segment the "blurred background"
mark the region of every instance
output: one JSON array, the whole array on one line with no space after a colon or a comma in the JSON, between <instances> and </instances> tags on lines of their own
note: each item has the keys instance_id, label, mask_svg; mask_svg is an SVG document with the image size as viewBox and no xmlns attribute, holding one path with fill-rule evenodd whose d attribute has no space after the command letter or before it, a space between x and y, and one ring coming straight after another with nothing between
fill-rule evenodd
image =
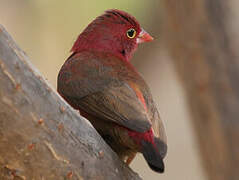
<instances>
[{"instance_id":1,"label":"blurred background","mask_svg":"<svg viewBox=\"0 0 239 180\"><path fill-rule=\"evenodd\" d=\"M87 1L79 0L0 0L0 22L30 58L32 62L49 82L56 88L56 80L59 69L70 54L69 51L80 32L96 17L101 14L107 9L115 8L123 10L135 16L138 20L143 28L155 38L154 42L141 45L133 58L132 62L145 78L150 87L157 105L165 124L168 140L168 154L165 160L166 166L166 172L160 175L151 171L142 157L142 155L137 155L131 166L133 170L140 174L143 179L147 179L154 180L159 179L170 180L174 179L181 180L202 180L207 179L204 170L210 171L214 169L209 167L203 168L203 166L208 163L206 158L200 158L200 152L204 156L212 146L206 146L206 151L198 149L203 149L205 140L210 144L210 128L202 132L209 123L204 122L211 117L204 114L203 123L205 123L205 128L201 123L201 118L195 118L197 114L201 114L201 109L197 112L199 105L190 99L204 98L204 94L198 97L197 91L199 89L205 93L207 89L206 85L212 80L217 82L217 74L213 73L207 73L211 71L210 67L200 64L201 59L207 60L207 58L217 59L217 56L212 56L218 52L223 51L223 49L213 48L213 53L208 56L204 55L208 52L200 53L207 44L206 49L208 51L210 42L215 42L210 37L214 37L214 27L217 27L216 31L220 40L219 44L225 44L220 48L228 48L233 46L228 44L230 39L222 39L219 30L226 26L230 27L230 31L223 29L225 34L230 33L237 37L237 24L227 21L227 25L219 23L220 15L224 17L223 21L229 16L219 12L224 12L223 8L219 6L214 7L215 0L210 5L196 0L192 1L185 0L181 2L167 0L157 1L135 0L123 0L119 1L113 0L106 0L102 1L96 0ZM194 82L198 79L195 73L203 75L202 80L208 79L206 84L202 84L201 77L199 81L200 87L195 86ZM230 17L237 17L237 11L229 11ZM211 103L205 100L203 107L206 109L212 107L206 106ZM227 10L236 5L236 1L231 1L231 7L227 6ZM230 50L231 57L236 58L235 48L234 51ZM221 67L219 62L214 63L210 62L217 67ZM212 20L215 11L219 17ZM227 59L228 50L221 59ZM212 26L208 25L212 22L216 22ZM212 46L217 47L216 41ZM197 128L200 127L200 133ZM200 71L203 69L208 71ZM220 93L216 96L220 97ZM215 134L215 138L219 137Z\"/></svg>"}]
</instances>

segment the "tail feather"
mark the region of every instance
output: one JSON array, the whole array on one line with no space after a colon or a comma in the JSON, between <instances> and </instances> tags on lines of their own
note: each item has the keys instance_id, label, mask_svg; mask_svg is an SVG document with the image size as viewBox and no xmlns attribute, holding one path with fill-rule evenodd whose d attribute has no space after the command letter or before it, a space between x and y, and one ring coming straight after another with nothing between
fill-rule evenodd
<instances>
[{"instance_id":1,"label":"tail feather","mask_svg":"<svg viewBox=\"0 0 239 180\"><path fill-rule=\"evenodd\" d=\"M167 145L162 141L158 138L154 138L154 142L156 145L157 151L159 151L160 155L162 158L162 159L166 156L167 150Z\"/></svg>"},{"instance_id":2,"label":"tail feather","mask_svg":"<svg viewBox=\"0 0 239 180\"><path fill-rule=\"evenodd\" d=\"M142 141L142 151L143 155L147 162L150 168L155 171L161 173L165 172L164 171L165 166L164 165L163 158L165 157L167 149L167 145L161 141L157 138L154 138L155 145L150 142L143 140Z\"/></svg>"}]
</instances>

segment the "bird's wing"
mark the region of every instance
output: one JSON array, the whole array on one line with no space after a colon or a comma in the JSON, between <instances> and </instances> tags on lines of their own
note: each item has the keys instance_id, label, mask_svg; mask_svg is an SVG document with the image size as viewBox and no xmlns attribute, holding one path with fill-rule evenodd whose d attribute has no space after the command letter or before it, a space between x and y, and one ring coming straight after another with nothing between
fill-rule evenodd
<instances>
[{"instance_id":1,"label":"bird's wing","mask_svg":"<svg viewBox=\"0 0 239 180\"><path fill-rule=\"evenodd\" d=\"M140 132L145 132L151 128L151 121L145 108L145 104L140 99L138 94L135 90L135 84L126 77L130 75L130 70L122 66L121 70L114 69L117 67L113 65L117 59L109 60L103 60L95 58L88 58L80 56L76 57L73 56L64 64L58 76L58 91L66 100L70 104L75 108L83 110L89 114L103 120L111 121L135 131ZM118 68L122 65L116 63ZM127 79L129 80L122 80Z\"/></svg>"}]
</instances>

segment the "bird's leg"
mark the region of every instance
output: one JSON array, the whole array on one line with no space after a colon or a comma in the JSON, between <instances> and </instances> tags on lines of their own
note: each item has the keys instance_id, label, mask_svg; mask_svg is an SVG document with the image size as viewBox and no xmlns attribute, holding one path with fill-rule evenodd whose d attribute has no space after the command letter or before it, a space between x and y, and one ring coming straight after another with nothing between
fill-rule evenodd
<instances>
[{"instance_id":1,"label":"bird's leg","mask_svg":"<svg viewBox=\"0 0 239 180\"><path fill-rule=\"evenodd\" d=\"M135 157L136 155L136 153L133 153L129 155L126 161L126 164L129 165Z\"/></svg>"}]
</instances>

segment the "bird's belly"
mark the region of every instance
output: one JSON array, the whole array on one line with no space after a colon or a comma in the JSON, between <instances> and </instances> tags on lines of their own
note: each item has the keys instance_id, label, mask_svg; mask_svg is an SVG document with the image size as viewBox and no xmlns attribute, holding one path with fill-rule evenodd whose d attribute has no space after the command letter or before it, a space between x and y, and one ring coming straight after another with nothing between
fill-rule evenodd
<instances>
[{"instance_id":1,"label":"bird's belly","mask_svg":"<svg viewBox=\"0 0 239 180\"><path fill-rule=\"evenodd\" d=\"M91 122L94 127L106 142L118 155L122 160L125 160L125 158L130 156L135 153L140 152L140 147L129 135L129 130L113 122L106 121L95 117L86 113L82 111L80 111L82 116L86 118Z\"/></svg>"}]
</instances>

